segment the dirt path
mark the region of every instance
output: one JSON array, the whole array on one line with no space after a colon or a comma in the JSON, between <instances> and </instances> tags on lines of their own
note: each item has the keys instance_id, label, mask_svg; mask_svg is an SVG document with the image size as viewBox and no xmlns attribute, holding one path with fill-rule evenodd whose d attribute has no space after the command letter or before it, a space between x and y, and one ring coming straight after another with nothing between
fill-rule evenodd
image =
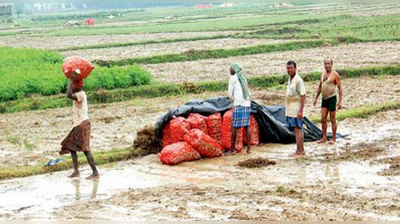
<instances>
[{"instance_id":1,"label":"dirt path","mask_svg":"<svg viewBox=\"0 0 400 224\"><path fill-rule=\"evenodd\" d=\"M9 46L19 48L27 48L50 49L58 49L70 47L76 47L93 45L104 44L116 43L135 42L139 42L152 40L173 39L179 38L202 37L209 37L219 35L226 35L234 33L226 30L221 32L198 32L164 33L138 33L134 34L112 35L104 35L82 36L72 36L40 37L36 37L22 36L24 35L5 37L0 37L0 46Z\"/></svg>"},{"instance_id":2,"label":"dirt path","mask_svg":"<svg viewBox=\"0 0 400 224\"><path fill-rule=\"evenodd\" d=\"M323 145L308 142L305 146L308 154L307 158L296 160L289 158L288 154L294 151L294 145L264 144L254 148L252 155L240 154L231 156L184 163L173 167L161 165L155 154L131 161L101 167L102 178L98 181L70 180L65 177L69 171L45 175L5 181L0 181L0 195L3 200L0 201L0 219L5 220L400 220L399 203L400 189L398 185L399 176L392 177L380 176L378 173L387 168L387 164L375 164L376 160L400 155L400 146L398 141L400 124L398 118L400 111L391 111L378 114L370 119L353 119L343 122L342 133L351 134L348 138L339 140L337 146ZM241 168L236 165L239 161L258 157L266 158L276 161L276 165L258 169ZM360 157L345 157L350 151L353 155L366 148L373 150L378 148L383 150L376 154L364 154ZM88 175L89 171L85 165L83 174Z\"/></svg>"},{"instance_id":3,"label":"dirt path","mask_svg":"<svg viewBox=\"0 0 400 224\"><path fill-rule=\"evenodd\" d=\"M42 160L48 160L58 156L59 143L71 129L71 112L69 108L42 111L33 111L0 115L0 167L12 167L26 165L32 165ZM153 124L157 118L171 108L179 106L193 99L204 99L217 96L224 96L227 92L218 92L216 93L205 93L197 95L189 95L174 97L165 97L153 99L140 99L124 102L90 106L90 116L93 127L91 143L93 151L98 151L130 147L138 130L148 124ZM385 102L391 100L400 100L400 76L388 77L353 79L347 79L343 81L344 93L343 110L370 104ZM284 104L285 92L282 85L282 89L252 89L254 100L265 105ZM306 100L306 115L318 115L320 108L312 106L312 99L318 83L307 83L307 89L310 97Z\"/></svg>"},{"instance_id":4,"label":"dirt path","mask_svg":"<svg viewBox=\"0 0 400 224\"><path fill-rule=\"evenodd\" d=\"M156 44L136 46L124 47L101 49L93 49L61 52L66 57L79 55L89 60L114 60L138 57L145 57L157 55L170 54L179 54L191 50L203 50L226 49L245 47L267 44L276 44L296 41L294 40L274 40L252 39L243 39L223 38L225 39L206 40L181 42L162 44Z\"/></svg>"},{"instance_id":5,"label":"dirt path","mask_svg":"<svg viewBox=\"0 0 400 224\"><path fill-rule=\"evenodd\" d=\"M343 45L293 51L279 52L264 54L235 57L220 59L214 59L194 61L147 65L143 67L152 73L154 78L161 81L176 82L180 83L213 80L224 80L229 74L229 68L233 62L239 62L243 67L243 71L246 76L251 77L286 73L285 67L287 60L294 60L298 62L298 67L299 73L305 73L317 71L323 71L323 63L324 58L329 57L333 58L335 68L357 68L371 66L378 66L398 63L400 59L398 52L400 49L400 42L381 42L377 43L370 43Z\"/></svg>"}]
</instances>

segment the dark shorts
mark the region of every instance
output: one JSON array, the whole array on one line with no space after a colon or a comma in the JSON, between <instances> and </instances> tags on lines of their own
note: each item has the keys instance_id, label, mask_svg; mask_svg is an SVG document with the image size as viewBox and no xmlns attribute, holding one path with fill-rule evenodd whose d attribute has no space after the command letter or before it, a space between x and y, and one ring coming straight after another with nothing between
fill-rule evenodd
<instances>
[{"instance_id":1,"label":"dark shorts","mask_svg":"<svg viewBox=\"0 0 400 224\"><path fill-rule=\"evenodd\" d=\"M321 107L323 108L327 108L329 112L330 111L336 111L337 97L338 96L334 96L330 98L329 98L325 100L326 99L322 99L322 103Z\"/></svg>"},{"instance_id":2,"label":"dark shorts","mask_svg":"<svg viewBox=\"0 0 400 224\"><path fill-rule=\"evenodd\" d=\"M232 118L232 125L234 128L238 128L247 127L250 125L251 107L247 107L238 106L234 107Z\"/></svg>"},{"instance_id":3,"label":"dark shorts","mask_svg":"<svg viewBox=\"0 0 400 224\"><path fill-rule=\"evenodd\" d=\"M90 144L91 128L91 124L89 120L85 120L80 125L73 128L66 138L62 141L61 145L62 147L60 152L60 155L67 154L73 151L77 152L81 151L82 152L86 152L90 151Z\"/></svg>"},{"instance_id":4,"label":"dark shorts","mask_svg":"<svg viewBox=\"0 0 400 224\"><path fill-rule=\"evenodd\" d=\"M285 126L289 128L293 128L297 127L301 129L303 128L303 120L301 119L289 117L286 117L286 122Z\"/></svg>"}]
</instances>

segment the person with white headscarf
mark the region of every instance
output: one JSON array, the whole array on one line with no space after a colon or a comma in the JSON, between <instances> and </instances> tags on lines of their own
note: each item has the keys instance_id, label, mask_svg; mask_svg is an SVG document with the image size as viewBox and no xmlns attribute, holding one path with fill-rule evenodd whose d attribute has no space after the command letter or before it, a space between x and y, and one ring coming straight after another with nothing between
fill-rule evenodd
<instances>
[{"instance_id":1,"label":"person with white headscarf","mask_svg":"<svg viewBox=\"0 0 400 224\"><path fill-rule=\"evenodd\" d=\"M251 105L251 96L246 78L242 75L242 68L240 64L234 62L230 69L230 75L228 91L228 96L232 99L233 103L232 125L231 148L226 154L236 154L235 146L237 135L238 130L241 128L247 128L247 142L250 143L250 127ZM247 153L250 153L251 148L249 143L247 149Z\"/></svg>"}]
</instances>

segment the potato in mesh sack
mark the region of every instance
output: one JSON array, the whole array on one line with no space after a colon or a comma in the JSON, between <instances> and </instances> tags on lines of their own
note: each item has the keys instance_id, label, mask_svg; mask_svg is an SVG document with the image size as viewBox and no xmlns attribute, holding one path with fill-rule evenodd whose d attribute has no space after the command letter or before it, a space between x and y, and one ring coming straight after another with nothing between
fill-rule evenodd
<instances>
[{"instance_id":1,"label":"potato in mesh sack","mask_svg":"<svg viewBox=\"0 0 400 224\"><path fill-rule=\"evenodd\" d=\"M71 72L74 71L79 70L79 72L75 79L82 80L89 76L93 69L94 69L94 65L92 63L85 59L81 57L77 56L73 56L66 59L65 60L62 66L63 73L64 73L67 78L70 78Z\"/></svg>"},{"instance_id":2,"label":"potato in mesh sack","mask_svg":"<svg viewBox=\"0 0 400 224\"><path fill-rule=\"evenodd\" d=\"M205 133L207 133L208 132L207 127L207 117L201 115L197 113L193 113L189 115L188 119L187 119L190 124L190 128L193 129L199 129Z\"/></svg>"},{"instance_id":3,"label":"potato in mesh sack","mask_svg":"<svg viewBox=\"0 0 400 224\"><path fill-rule=\"evenodd\" d=\"M179 142L166 146L158 155L158 156L160 160L163 164L171 165L175 165L185 161L190 161L197 160L201 158L201 156L198 151L197 151L191 146L188 143L184 142Z\"/></svg>"},{"instance_id":4,"label":"potato in mesh sack","mask_svg":"<svg viewBox=\"0 0 400 224\"><path fill-rule=\"evenodd\" d=\"M286 144L291 143L295 143L295 137L294 133L283 125L285 116L285 106L271 106L261 105L253 101L252 100L251 105L252 112L259 123L260 142L271 143L282 143ZM204 100L193 100L184 104L180 107L171 109L170 111L159 118L155 125L157 138L162 139L162 130L165 126L175 116L180 116L187 115L191 113L211 114L220 112L222 116L227 111L233 107L232 103L229 97L218 97L216 98L211 98ZM303 120L304 126L304 138L305 142L311 142L320 140L323 131L315 125L315 124L305 117ZM231 119L225 126L225 134L224 143L220 144L226 148L230 148L230 133ZM343 138L347 135L338 135L338 137ZM238 141L238 145L240 145L240 141ZM213 137L211 133L208 134Z\"/></svg>"},{"instance_id":5,"label":"potato in mesh sack","mask_svg":"<svg viewBox=\"0 0 400 224\"><path fill-rule=\"evenodd\" d=\"M254 145L255 146L259 145L260 141L260 136L259 125L257 121L253 115L251 115L250 120L250 134L251 132L250 139L250 145ZM244 135L243 139L245 144L247 144L247 129L244 129Z\"/></svg>"},{"instance_id":6,"label":"potato in mesh sack","mask_svg":"<svg viewBox=\"0 0 400 224\"><path fill-rule=\"evenodd\" d=\"M234 111L230 110L225 113L223 117L222 128L222 147L226 149L231 149L231 145L232 125L232 116L233 112ZM237 131L237 135L235 147L236 152L240 152L243 148L243 128L241 128Z\"/></svg>"},{"instance_id":7,"label":"potato in mesh sack","mask_svg":"<svg viewBox=\"0 0 400 224\"><path fill-rule=\"evenodd\" d=\"M193 129L190 131L185 136L185 141L189 144L196 150L200 153L201 156L205 157L209 157L209 158L221 156L223 154L222 152L223 148L217 142L217 141L198 129Z\"/></svg>"},{"instance_id":8,"label":"potato in mesh sack","mask_svg":"<svg viewBox=\"0 0 400 224\"><path fill-rule=\"evenodd\" d=\"M163 138L162 142L163 146L163 148L173 143L172 140L170 127L170 123L169 123L163 128L162 132Z\"/></svg>"},{"instance_id":9,"label":"potato in mesh sack","mask_svg":"<svg viewBox=\"0 0 400 224\"><path fill-rule=\"evenodd\" d=\"M216 113L207 117L207 123L208 135L214 139L216 140L219 145L222 145L222 132L221 134L222 128L221 130L222 122L222 117L220 113Z\"/></svg>"},{"instance_id":10,"label":"potato in mesh sack","mask_svg":"<svg viewBox=\"0 0 400 224\"><path fill-rule=\"evenodd\" d=\"M185 118L181 117L175 117L171 120L170 124L171 142L172 143L176 143L184 140L184 136L190 129L190 123Z\"/></svg>"}]
</instances>

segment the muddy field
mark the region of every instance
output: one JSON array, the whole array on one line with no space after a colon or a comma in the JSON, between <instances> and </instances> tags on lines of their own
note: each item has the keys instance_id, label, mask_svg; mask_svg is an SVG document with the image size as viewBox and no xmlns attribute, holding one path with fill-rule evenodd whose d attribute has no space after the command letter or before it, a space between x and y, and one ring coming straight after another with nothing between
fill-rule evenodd
<instances>
[{"instance_id":1,"label":"muddy field","mask_svg":"<svg viewBox=\"0 0 400 224\"><path fill-rule=\"evenodd\" d=\"M42 111L34 111L0 115L0 167L12 167L26 165L32 165L44 159L46 160L57 157L60 142L70 130L72 123L71 112L70 108ZM126 102L90 106L90 116L93 128L91 143L94 151L100 151L121 148L130 147L138 130L148 124L153 124L157 118L171 108L179 106L193 99L204 99L217 96L225 96L225 91L215 93L205 93L198 95L190 95L175 97L166 97L144 100L134 100ZM391 100L400 100L400 76L390 77L369 78L357 79L347 79L343 81L344 96L343 110L370 104L385 102ZM265 105L283 104L285 91L281 89L253 89L252 93L255 101ZM317 106L313 108L311 99L317 87L317 82L307 83L307 88L310 95L306 102L305 115L318 115L320 110Z\"/></svg>"},{"instance_id":2,"label":"muddy field","mask_svg":"<svg viewBox=\"0 0 400 224\"><path fill-rule=\"evenodd\" d=\"M284 40L250 39L242 39L225 38L221 39L192 41L158 44L144 45L124 47L101 49L94 49L71 51L61 52L66 57L78 55L90 60L114 60L139 57L144 57L167 54L177 54L192 50L204 50L225 49L229 49L253 46L267 44L276 44L297 41L295 40Z\"/></svg>"},{"instance_id":3,"label":"muddy field","mask_svg":"<svg viewBox=\"0 0 400 224\"><path fill-rule=\"evenodd\" d=\"M355 68L393 64L399 62L400 57L397 52L400 50L400 42L381 42L377 43L369 43L334 46L329 46L320 48L262 54L236 57L232 57L224 59L214 59L194 61L147 65L143 67L152 73L154 78L158 80L174 82L190 82L210 80L224 80L229 74L229 68L232 63L237 62L241 63L244 69L244 74L249 77L259 76L263 75L282 74L286 73L285 66L286 62L291 59L298 61L298 69L299 73L304 73L318 71L323 71L322 61L328 56L333 58L335 68Z\"/></svg>"},{"instance_id":4,"label":"muddy field","mask_svg":"<svg viewBox=\"0 0 400 224\"><path fill-rule=\"evenodd\" d=\"M114 35L104 35L82 36L72 36L42 37L16 36L4 37L0 37L0 46L9 46L19 48L23 48L54 49L59 49L71 47L77 47L93 45L115 43L138 42L154 40L171 39L181 38L202 37L209 37L219 35L226 35L231 34L234 32L226 31L222 31L220 32L192 32L170 33L145 33Z\"/></svg>"},{"instance_id":5,"label":"muddy field","mask_svg":"<svg viewBox=\"0 0 400 224\"><path fill-rule=\"evenodd\" d=\"M389 177L378 174L388 168L388 163L376 162L400 156L400 146L398 141L400 124L398 118L400 111L388 111L367 119L349 119L342 123L341 132L350 135L344 139L340 139L336 146L305 143L307 157L300 159L289 158L288 154L294 151L295 145L265 144L256 147L251 155L241 154L230 156L185 163L172 167L161 165L155 154L131 161L101 166L102 179L93 182L82 179L71 180L65 177L70 171L5 181L0 182L0 194L2 199L0 203L0 219L5 220L400 220L399 203L400 189L398 185L400 176ZM276 161L276 165L255 169L242 168L237 165L241 161L260 157ZM349 152L355 153L366 148L371 149L379 148L383 150L376 154L364 154L360 157L346 158L342 156ZM83 170L84 176L90 172L86 166ZM19 199L13 200L17 194Z\"/></svg>"}]
</instances>

